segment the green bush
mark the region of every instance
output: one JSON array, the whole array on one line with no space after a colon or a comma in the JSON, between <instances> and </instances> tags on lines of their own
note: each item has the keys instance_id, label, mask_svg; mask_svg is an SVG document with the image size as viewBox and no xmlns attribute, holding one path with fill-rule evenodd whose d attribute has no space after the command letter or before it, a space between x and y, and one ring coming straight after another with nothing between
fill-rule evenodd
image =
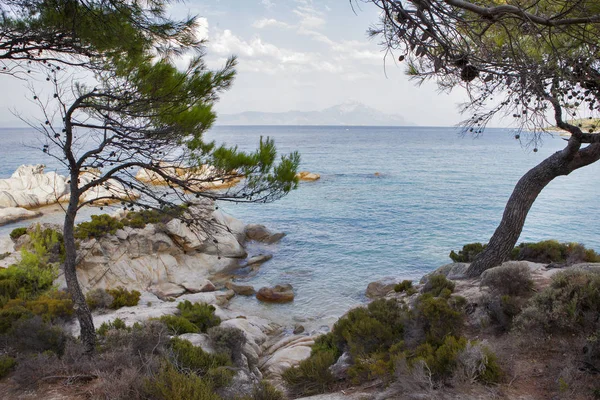
<instances>
[{"instance_id":1,"label":"green bush","mask_svg":"<svg viewBox=\"0 0 600 400\"><path fill-rule=\"evenodd\" d=\"M97 330L98 335L102 336L106 336L110 330L121 330L129 332L132 331L130 330L132 329L127 327L124 321L119 318L117 318L112 321L107 322L103 322Z\"/></svg>"},{"instance_id":2,"label":"green bush","mask_svg":"<svg viewBox=\"0 0 600 400\"><path fill-rule=\"evenodd\" d=\"M478 380L486 384L498 384L504 375L504 374L499 364L498 365L497 357L491 350L484 346L484 351L485 359L484 368L478 376Z\"/></svg>"},{"instance_id":3,"label":"green bush","mask_svg":"<svg viewBox=\"0 0 600 400\"><path fill-rule=\"evenodd\" d=\"M198 327L199 332L207 332L208 329L221 323L221 319L213 313L216 311L214 306L203 303L196 303L192 304L190 301L186 300L178 304L179 315Z\"/></svg>"},{"instance_id":4,"label":"green bush","mask_svg":"<svg viewBox=\"0 0 600 400\"><path fill-rule=\"evenodd\" d=\"M115 289L110 289L106 291L109 295L113 297L113 300L110 306L111 309L118 309L122 307L129 307L136 306L139 302L141 295L139 291L135 290L129 291L123 287L119 287Z\"/></svg>"},{"instance_id":5,"label":"green bush","mask_svg":"<svg viewBox=\"0 0 600 400\"><path fill-rule=\"evenodd\" d=\"M178 371L169 363L165 363L156 376L147 379L145 387L148 397L158 400L221 400L220 396L214 393L211 383L194 374L186 374Z\"/></svg>"},{"instance_id":6,"label":"green bush","mask_svg":"<svg viewBox=\"0 0 600 400\"><path fill-rule=\"evenodd\" d=\"M283 393L278 390L268 382L263 380L259 384L254 387L251 395L244 397L238 400L285 400L286 398Z\"/></svg>"},{"instance_id":7,"label":"green bush","mask_svg":"<svg viewBox=\"0 0 600 400\"><path fill-rule=\"evenodd\" d=\"M15 228L15 229L11 231L10 235L9 235L12 240L15 241L20 237L26 234L27 232L27 228L23 227L19 227L21 228Z\"/></svg>"},{"instance_id":8,"label":"green bush","mask_svg":"<svg viewBox=\"0 0 600 400\"><path fill-rule=\"evenodd\" d=\"M15 359L14 358L7 355L0 355L0 379L5 378L3 377L7 376L17 363Z\"/></svg>"},{"instance_id":9,"label":"green bush","mask_svg":"<svg viewBox=\"0 0 600 400\"><path fill-rule=\"evenodd\" d=\"M419 296L416 306L416 318L422 328L428 343L435 347L442 345L446 336L452 336L459 337L463 327L464 319L464 314L454 309L450 306L445 298L434 297L429 294Z\"/></svg>"},{"instance_id":10,"label":"green bush","mask_svg":"<svg viewBox=\"0 0 600 400\"><path fill-rule=\"evenodd\" d=\"M329 369L329 367L335 363L336 359L332 352L324 351L326 352L319 352L304 360L297 366L287 369L282 375L283 380L288 384L291 392L295 395L312 395L325 392L330 389L335 380Z\"/></svg>"},{"instance_id":11,"label":"green bush","mask_svg":"<svg viewBox=\"0 0 600 400\"><path fill-rule=\"evenodd\" d=\"M402 282L395 285L394 287L394 291L398 293L407 292L408 292L409 289L413 289L413 282L410 280L403 280Z\"/></svg>"},{"instance_id":12,"label":"green bush","mask_svg":"<svg viewBox=\"0 0 600 400\"><path fill-rule=\"evenodd\" d=\"M576 243L560 243L555 240L549 240L536 243L522 243L513 250L512 258L518 260L523 260L541 263L564 263L571 264L583 262L600 262L600 255L591 249L586 249L582 244Z\"/></svg>"},{"instance_id":13,"label":"green bush","mask_svg":"<svg viewBox=\"0 0 600 400\"><path fill-rule=\"evenodd\" d=\"M469 263L473 261L479 253L481 253L487 246L480 243L471 243L463 246L462 250L459 251L458 254L452 250L449 256L453 262L464 262Z\"/></svg>"},{"instance_id":14,"label":"green bush","mask_svg":"<svg viewBox=\"0 0 600 400\"><path fill-rule=\"evenodd\" d=\"M597 324L597 317L600 312L600 273L596 272L579 270L572 270L557 273L553 276L551 285L531 298L529 304L515 320L515 325L524 330L541 329L547 332L562 331L569 331L580 332L581 330L588 331L595 328Z\"/></svg>"},{"instance_id":15,"label":"green bush","mask_svg":"<svg viewBox=\"0 0 600 400\"><path fill-rule=\"evenodd\" d=\"M244 332L239 329L232 327L225 327L217 326L211 328L207 331L211 341L217 350L226 354L233 358L240 354L247 340Z\"/></svg>"},{"instance_id":16,"label":"green bush","mask_svg":"<svg viewBox=\"0 0 600 400\"><path fill-rule=\"evenodd\" d=\"M38 315L31 318L21 318L15 322L7 333L11 346L18 351L23 353L28 352L41 353L46 351L50 351L60 356L64 353L67 336L61 328L45 322Z\"/></svg>"},{"instance_id":17,"label":"green bush","mask_svg":"<svg viewBox=\"0 0 600 400\"><path fill-rule=\"evenodd\" d=\"M183 317L174 315L164 315L159 318L160 321L166 325L170 333L175 335L179 335L187 333L199 333L199 329L196 325L192 323L187 319Z\"/></svg>"},{"instance_id":18,"label":"green bush","mask_svg":"<svg viewBox=\"0 0 600 400\"><path fill-rule=\"evenodd\" d=\"M231 360L229 355L223 353L211 354L207 353L200 348L192 345L189 341L176 338L171 339L171 347L174 365L177 365L180 370L193 373L204 378L211 383L213 388L218 388L228 385L233 377L234 373L232 369L228 368L231 364Z\"/></svg>"},{"instance_id":19,"label":"green bush","mask_svg":"<svg viewBox=\"0 0 600 400\"><path fill-rule=\"evenodd\" d=\"M530 270L526 263L514 262L509 262L497 267L484 271L481 278L481 284L489 287L492 292L500 295L519 296L529 294L533 289L533 282Z\"/></svg>"},{"instance_id":20,"label":"green bush","mask_svg":"<svg viewBox=\"0 0 600 400\"><path fill-rule=\"evenodd\" d=\"M104 289L100 288L95 289L91 290L86 294L86 302L91 311L98 309L106 309L110 308L115 298Z\"/></svg>"},{"instance_id":21,"label":"green bush","mask_svg":"<svg viewBox=\"0 0 600 400\"><path fill-rule=\"evenodd\" d=\"M439 346L433 346L429 341L418 346L415 351L415 357L410 360L411 364L421 360L425 362L431 371L434 379L439 380L450 377L453 373L455 368L459 353L464 350L467 344L467 339L463 337L457 337L449 335L445 337Z\"/></svg>"},{"instance_id":22,"label":"green bush","mask_svg":"<svg viewBox=\"0 0 600 400\"><path fill-rule=\"evenodd\" d=\"M152 209L130 212L122 219L123 225L139 229L143 228L148 224L165 224L175 218L180 218L184 213L188 207L184 205L178 206L168 206L164 207L160 210Z\"/></svg>"},{"instance_id":23,"label":"green bush","mask_svg":"<svg viewBox=\"0 0 600 400\"><path fill-rule=\"evenodd\" d=\"M455 283L447 279L445 275L441 274L434 274L429 277L422 290L423 293L428 293L435 297L441 296L448 298L450 294L454 291Z\"/></svg>"},{"instance_id":24,"label":"green bush","mask_svg":"<svg viewBox=\"0 0 600 400\"><path fill-rule=\"evenodd\" d=\"M82 222L75 227L74 235L76 239L84 240L92 238L100 238L108 234L114 234L119 229L121 229L125 226L119 220L106 214L99 215L91 215L91 221Z\"/></svg>"}]
</instances>

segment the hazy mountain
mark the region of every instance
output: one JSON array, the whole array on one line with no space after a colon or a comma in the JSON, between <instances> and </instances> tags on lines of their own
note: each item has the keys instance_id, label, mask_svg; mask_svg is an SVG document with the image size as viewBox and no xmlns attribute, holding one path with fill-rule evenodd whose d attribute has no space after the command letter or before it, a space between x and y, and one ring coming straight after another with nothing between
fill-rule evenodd
<instances>
[{"instance_id":1,"label":"hazy mountain","mask_svg":"<svg viewBox=\"0 0 600 400\"><path fill-rule=\"evenodd\" d=\"M401 115L387 114L357 102L349 102L317 111L292 111L275 113L250 111L236 114L219 114L217 120L217 124L222 125L356 125L379 126L399 126L414 125L413 123L406 121Z\"/></svg>"}]
</instances>

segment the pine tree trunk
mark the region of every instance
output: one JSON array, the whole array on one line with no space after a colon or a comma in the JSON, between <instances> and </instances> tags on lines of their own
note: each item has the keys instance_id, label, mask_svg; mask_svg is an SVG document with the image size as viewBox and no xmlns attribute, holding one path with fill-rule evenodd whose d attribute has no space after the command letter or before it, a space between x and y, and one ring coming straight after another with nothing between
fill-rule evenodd
<instances>
[{"instance_id":1,"label":"pine tree trunk","mask_svg":"<svg viewBox=\"0 0 600 400\"><path fill-rule=\"evenodd\" d=\"M75 311L80 327L80 337L83 344L86 354L91 354L95 351L96 339L96 335L91 312L87 304L77 278L76 269L77 260L76 247L74 235L74 223L77 210L78 199L77 192L71 194L71 200L67 209L63 230L65 250L66 256L64 266L64 273L68 290L71 295Z\"/></svg>"},{"instance_id":2,"label":"pine tree trunk","mask_svg":"<svg viewBox=\"0 0 600 400\"><path fill-rule=\"evenodd\" d=\"M600 146L594 144L580 150L578 145L569 144L564 150L555 153L530 170L519 180L510 197L505 208L502 219L484 251L475 259L466 272L467 277L477 277L486 270L499 265L508 259L522 231L528 212L541 191L555 178L562 175L567 175L574 170L597 161L600 157Z\"/></svg>"}]
</instances>

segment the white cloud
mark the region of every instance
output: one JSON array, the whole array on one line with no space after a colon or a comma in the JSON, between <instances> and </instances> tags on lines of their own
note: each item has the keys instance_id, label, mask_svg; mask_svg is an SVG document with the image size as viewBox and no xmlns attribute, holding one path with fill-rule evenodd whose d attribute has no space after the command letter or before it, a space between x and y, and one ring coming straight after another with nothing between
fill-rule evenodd
<instances>
[{"instance_id":1,"label":"white cloud","mask_svg":"<svg viewBox=\"0 0 600 400\"><path fill-rule=\"evenodd\" d=\"M270 9L275 6L275 3L273 1L269 0L261 0L261 4L262 4L266 7L264 8Z\"/></svg>"},{"instance_id":2,"label":"white cloud","mask_svg":"<svg viewBox=\"0 0 600 400\"><path fill-rule=\"evenodd\" d=\"M262 29L266 27L275 27L289 29L289 28L293 28L293 26L281 21L271 18L264 18L254 22L252 26L255 28Z\"/></svg>"},{"instance_id":3,"label":"white cloud","mask_svg":"<svg viewBox=\"0 0 600 400\"><path fill-rule=\"evenodd\" d=\"M326 21L322 16L322 13L318 11L312 6L300 6L293 10L294 14L301 18L299 22L300 27L307 29L313 29L321 27L325 25Z\"/></svg>"},{"instance_id":4,"label":"white cloud","mask_svg":"<svg viewBox=\"0 0 600 400\"><path fill-rule=\"evenodd\" d=\"M207 18L203 17L199 17L197 20L198 24L196 31L197 39L202 40L208 39L209 35L209 24Z\"/></svg>"}]
</instances>

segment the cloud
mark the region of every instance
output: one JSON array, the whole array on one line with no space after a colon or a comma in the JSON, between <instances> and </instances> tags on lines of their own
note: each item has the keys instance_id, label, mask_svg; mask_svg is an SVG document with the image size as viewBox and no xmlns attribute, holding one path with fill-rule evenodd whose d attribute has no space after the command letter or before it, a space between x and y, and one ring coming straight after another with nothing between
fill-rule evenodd
<instances>
[{"instance_id":1,"label":"cloud","mask_svg":"<svg viewBox=\"0 0 600 400\"><path fill-rule=\"evenodd\" d=\"M297 15L300 18L299 25L302 28L309 29L313 29L321 27L325 25L326 21L323 17L323 13L318 11L312 6L300 6L293 10L293 13Z\"/></svg>"},{"instance_id":2,"label":"cloud","mask_svg":"<svg viewBox=\"0 0 600 400\"><path fill-rule=\"evenodd\" d=\"M289 28L293 28L293 26L281 21L271 18L264 18L254 22L252 26L255 28L262 29L266 27L275 27L289 29Z\"/></svg>"},{"instance_id":3,"label":"cloud","mask_svg":"<svg viewBox=\"0 0 600 400\"><path fill-rule=\"evenodd\" d=\"M203 17L198 17L197 20L198 25L196 29L196 31L197 39L202 40L208 39L209 35L209 24L207 18Z\"/></svg>"},{"instance_id":4,"label":"cloud","mask_svg":"<svg viewBox=\"0 0 600 400\"><path fill-rule=\"evenodd\" d=\"M261 4L262 4L266 7L264 8L270 9L275 6L275 3L273 1L269 0L261 0Z\"/></svg>"}]
</instances>

